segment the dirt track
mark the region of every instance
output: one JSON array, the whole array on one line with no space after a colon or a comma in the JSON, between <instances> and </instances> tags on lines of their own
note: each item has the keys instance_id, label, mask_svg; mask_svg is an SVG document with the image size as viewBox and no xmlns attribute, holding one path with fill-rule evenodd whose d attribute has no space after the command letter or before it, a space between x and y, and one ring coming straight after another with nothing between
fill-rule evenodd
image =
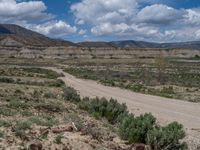
<instances>
[{"instance_id":1,"label":"dirt track","mask_svg":"<svg viewBox=\"0 0 200 150\"><path fill-rule=\"evenodd\" d=\"M121 103L126 103L130 111L136 114L144 113L146 112L150 112L155 116L157 117L158 121L162 124L164 124L169 123L173 121L177 121L183 124L186 128L188 133L194 137L198 136L199 139L200 131L198 133L197 130L200 130L200 104L183 101L179 100L164 98L156 96L147 95L136 93L118 88L114 87L110 87L99 84L97 82L89 80L79 79L67 73L65 73L61 70L57 69L53 69L56 71L61 73L61 72L66 76L62 78L68 86L70 86L74 88L79 92L81 96L100 97L112 98L116 99Z\"/></svg>"}]
</instances>

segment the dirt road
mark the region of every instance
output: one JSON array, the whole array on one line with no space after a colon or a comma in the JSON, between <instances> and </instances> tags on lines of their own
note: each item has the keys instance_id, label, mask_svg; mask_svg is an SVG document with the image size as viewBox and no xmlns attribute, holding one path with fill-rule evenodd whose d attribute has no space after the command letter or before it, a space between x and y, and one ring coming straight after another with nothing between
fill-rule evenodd
<instances>
[{"instance_id":1,"label":"dirt road","mask_svg":"<svg viewBox=\"0 0 200 150\"><path fill-rule=\"evenodd\" d=\"M188 102L179 100L164 98L156 96L146 95L132 92L132 91L122 89L115 87L110 87L99 84L97 82L89 80L79 79L73 76L58 69L53 69L56 71L64 74L66 76L62 78L68 86L70 86L74 88L79 92L81 96L100 97L112 98L116 99L121 103L126 103L130 111L136 114L139 114L147 112L151 112L158 120L161 124L164 124L169 123L173 121L177 121L183 124L186 128L188 133L193 134L193 136L198 136L200 135L200 131L198 132L193 130L200 130L200 104L196 103Z\"/></svg>"}]
</instances>

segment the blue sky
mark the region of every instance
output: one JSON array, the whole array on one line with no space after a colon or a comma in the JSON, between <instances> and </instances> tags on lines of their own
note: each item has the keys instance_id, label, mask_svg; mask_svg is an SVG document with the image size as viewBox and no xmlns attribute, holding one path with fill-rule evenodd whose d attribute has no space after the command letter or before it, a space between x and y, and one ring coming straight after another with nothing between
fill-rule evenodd
<instances>
[{"instance_id":1,"label":"blue sky","mask_svg":"<svg viewBox=\"0 0 200 150\"><path fill-rule=\"evenodd\" d=\"M50 37L68 40L76 42L81 41L102 41L125 40L139 40L157 42L193 41L200 40L200 0L56 0L58 1L52 0L0 0L0 23L8 23L17 24L46 35Z\"/></svg>"}]
</instances>

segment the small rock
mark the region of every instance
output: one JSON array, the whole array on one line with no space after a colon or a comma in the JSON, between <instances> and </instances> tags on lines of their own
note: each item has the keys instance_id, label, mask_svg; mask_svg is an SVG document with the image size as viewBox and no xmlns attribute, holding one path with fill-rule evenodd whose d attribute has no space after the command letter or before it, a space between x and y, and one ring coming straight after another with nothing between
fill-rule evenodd
<instances>
[{"instance_id":1,"label":"small rock","mask_svg":"<svg viewBox=\"0 0 200 150\"><path fill-rule=\"evenodd\" d=\"M56 134L64 132L72 132L74 130L72 126L67 126L69 127L59 128L54 128L53 127L52 132Z\"/></svg>"},{"instance_id":2,"label":"small rock","mask_svg":"<svg viewBox=\"0 0 200 150\"><path fill-rule=\"evenodd\" d=\"M43 147L41 142L39 141L34 141L34 142L30 144L29 149L32 150L42 150L42 146Z\"/></svg>"},{"instance_id":3,"label":"small rock","mask_svg":"<svg viewBox=\"0 0 200 150\"><path fill-rule=\"evenodd\" d=\"M134 144L134 150L145 150L145 144Z\"/></svg>"}]
</instances>

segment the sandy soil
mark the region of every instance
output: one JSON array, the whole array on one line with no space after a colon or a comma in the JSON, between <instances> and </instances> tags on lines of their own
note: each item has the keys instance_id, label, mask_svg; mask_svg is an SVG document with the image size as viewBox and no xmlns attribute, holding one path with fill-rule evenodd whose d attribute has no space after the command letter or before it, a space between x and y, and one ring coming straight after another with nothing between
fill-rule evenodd
<instances>
[{"instance_id":1,"label":"sandy soil","mask_svg":"<svg viewBox=\"0 0 200 150\"><path fill-rule=\"evenodd\" d=\"M161 124L165 124L169 123L173 121L177 121L183 124L186 129L190 142L200 143L200 103L195 103L178 100L159 97L157 96L146 95L132 92L132 91L122 89L115 87L110 87L99 84L94 81L82 79L79 79L73 76L58 69L53 68L53 70L63 74L66 76L62 78L68 86L75 88L79 92L81 96L100 97L112 98L116 99L121 103L126 103L130 111L136 114L146 113L151 112L158 120Z\"/></svg>"}]
</instances>

